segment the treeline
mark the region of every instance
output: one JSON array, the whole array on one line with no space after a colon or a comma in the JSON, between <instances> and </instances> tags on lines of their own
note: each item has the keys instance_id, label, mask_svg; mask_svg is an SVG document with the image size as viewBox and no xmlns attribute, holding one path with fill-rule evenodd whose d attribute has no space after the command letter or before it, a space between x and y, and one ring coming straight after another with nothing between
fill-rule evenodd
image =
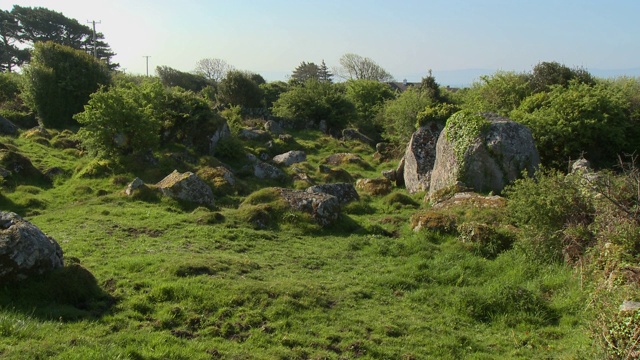
<instances>
[{"instance_id":1,"label":"treeline","mask_svg":"<svg viewBox=\"0 0 640 360\"><path fill-rule=\"evenodd\" d=\"M340 60L340 66L330 70L325 63L303 61L292 72L289 80L268 82L259 74L238 70L221 59L203 59L197 62L193 72L185 72L165 66L158 66L154 77L133 76L116 71L104 61L90 56L89 28L45 8L34 9L15 6L11 12L1 12L5 20L2 31L10 30L14 40L33 44L19 74L10 72L19 55L4 60L0 80L0 115L23 127L40 124L46 127L79 129L88 150L97 155L130 154L163 146L168 141L181 141L186 144L198 144L203 142L197 135L226 119L234 131L243 126L243 121L252 118L275 119L295 128L325 128L329 134L339 134L343 128L356 128L376 141L390 142L402 150L416 128L431 121L445 122L455 111L495 112L527 125L532 131L544 165L565 171L569 161L585 156L597 168L612 167L620 155L634 153L639 147L640 83L636 78L598 79L581 68L571 68L556 62L541 62L529 72L500 72L481 78L470 87L456 91L440 86L430 72L421 82L400 91L391 86L392 75L372 60L355 54L345 54ZM104 134L94 134L88 130L93 125L97 130L107 125L116 134L127 134L126 146L116 144ZM105 43L104 54L108 59L112 54ZM3 47L12 46L5 36ZM107 107L113 103L121 103L120 107ZM133 141L137 136L146 141ZM197 147L205 152L205 145Z\"/></svg>"}]
</instances>

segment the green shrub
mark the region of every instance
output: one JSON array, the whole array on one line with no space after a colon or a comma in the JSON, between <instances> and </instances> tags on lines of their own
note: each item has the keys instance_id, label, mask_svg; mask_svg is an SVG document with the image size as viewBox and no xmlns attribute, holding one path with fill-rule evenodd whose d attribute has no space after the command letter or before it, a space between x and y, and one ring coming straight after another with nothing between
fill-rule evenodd
<instances>
[{"instance_id":1,"label":"green shrub","mask_svg":"<svg viewBox=\"0 0 640 360\"><path fill-rule=\"evenodd\" d=\"M525 247L533 256L546 261L557 261L562 259L562 253L566 245L563 231L571 226L588 225L593 221L594 208L590 198L581 188L579 175L564 175L557 171L540 170L532 177L524 177L505 189L505 193L508 200L507 209L514 224L522 229L520 236L521 240L519 244Z\"/></svg>"},{"instance_id":2,"label":"green shrub","mask_svg":"<svg viewBox=\"0 0 640 360\"><path fill-rule=\"evenodd\" d=\"M131 84L102 89L92 95L83 112L73 116L83 127L78 131L78 136L91 155L104 158L116 158L134 153L141 153L155 147L159 144L159 137L161 125L154 115L152 106L154 97L158 97L163 90L160 84L156 82L138 86Z\"/></svg>"},{"instance_id":3,"label":"green shrub","mask_svg":"<svg viewBox=\"0 0 640 360\"><path fill-rule=\"evenodd\" d=\"M63 128L74 124L73 115L81 112L92 94L102 85L108 85L110 81L110 76L107 68L104 64L85 52L51 42L37 42L34 46L30 64L25 70L24 95L26 103L36 112L44 127Z\"/></svg>"}]
</instances>

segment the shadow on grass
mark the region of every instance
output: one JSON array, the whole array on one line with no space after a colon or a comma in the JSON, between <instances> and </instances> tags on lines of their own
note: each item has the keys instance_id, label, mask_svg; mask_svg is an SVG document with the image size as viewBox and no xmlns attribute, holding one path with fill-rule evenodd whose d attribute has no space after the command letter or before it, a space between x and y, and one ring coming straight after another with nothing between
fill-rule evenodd
<instances>
[{"instance_id":1,"label":"shadow on grass","mask_svg":"<svg viewBox=\"0 0 640 360\"><path fill-rule=\"evenodd\" d=\"M89 271L78 264L74 263L55 270L48 274L27 279L23 281L0 286L0 307L10 309L43 319L57 319L65 321L75 321L98 318L108 313L116 300L99 286L96 279Z\"/></svg>"}]
</instances>

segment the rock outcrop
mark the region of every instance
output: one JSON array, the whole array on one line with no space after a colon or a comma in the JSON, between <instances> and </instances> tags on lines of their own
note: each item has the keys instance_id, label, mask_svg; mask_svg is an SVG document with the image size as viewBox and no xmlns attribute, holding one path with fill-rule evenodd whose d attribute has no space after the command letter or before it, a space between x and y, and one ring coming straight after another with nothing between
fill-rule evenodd
<instances>
[{"instance_id":1,"label":"rock outcrop","mask_svg":"<svg viewBox=\"0 0 640 360\"><path fill-rule=\"evenodd\" d=\"M392 189L391 183L388 179L384 178L376 178L374 179L358 179L355 186L357 189L372 195L385 195L390 193Z\"/></svg>"},{"instance_id":2,"label":"rock outcrop","mask_svg":"<svg viewBox=\"0 0 640 360\"><path fill-rule=\"evenodd\" d=\"M285 153L277 155L273 157L273 162L277 164L288 166L297 163L306 161L306 154L304 151L295 150L289 151Z\"/></svg>"},{"instance_id":3,"label":"rock outcrop","mask_svg":"<svg viewBox=\"0 0 640 360\"><path fill-rule=\"evenodd\" d=\"M306 189L306 192L311 193L323 193L335 196L339 200L340 204L345 204L359 199L359 196L353 184L347 183L335 183L331 184L314 185Z\"/></svg>"},{"instance_id":4,"label":"rock outcrop","mask_svg":"<svg viewBox=\"0 0 640 360\"><path fill-rule=\"evenodd\" d=\"M64 265L62 249L54 239L46 235L38 228L14 213L8 212L0 212L0 283L22 280L32 275L39 275L60 267Z\"/></svg>"},{"instance_id":5,"label":"rock outcrop","mask_svg":"<svg viewBox=\"0 0 640 360\"><path fill-rule=\"evenodd\" d=\"M216 131L214 133L209 139L209 149L210 155L214 156L216 148L220 140L227 138L231 136L231 132L227 122L225 121L221 127Z\"/></svg>"},{"instance_id":6,"label":"rock outcrop","mask_svg":"<svg viewBox=\"0 0 640 360\"><path fill-rule=\"evenodd\" d=\"M363 134L356 129L347 128L342 131L342 139L345 140L355 140L370 146L375 146L375 141L367 136Z\"/></svg>"},{"instance_id":7,"label":"rock outcrop","mask_svg":"<svg viewBox=\"0 0 640 360\"><path fill-rule=\"evenodd\" d=\"M292 209L310 214L313 220L321 226L328 226L332 224L338 219L341 209L339 200L335 196L324 193L319 193L288 189L284 188L275 188Z\"/></svg>"},{"instance_id":8,"label":"rock outcrop","mask_svg":"<svg viewBox=\"0 0 640 360\"><path fill-rule=\"evenodd\" d=\"M478 114L462 111L450 116L445 128L439 136L436 147L436 157L429 188L430 193L453 186L460 186L480 192L492 192L500 193L506 185L518 178L526 170L532 175L540 164L539 156L530 130L525 126L500 116L488 113Z\"/></svg>"},{"instance_id":9,"label":"rock outcrop","mask_svg":"<svg viewBox=\"0 0 640 360\"><path fill-rule=\"evenodd\" d=\"M176 170L175 170L155 185L160 190L163 195L179 200L191 202L208 206L212 206L215 204L212 189L202 180L198 176L191 172L180 173Z\"/></svg>"},{"instance_id":10,"label":"rock outcrop","mask_svg":"<svg viewBox=\"0 0 640 360\"><path fill-rule=\"evenodd\" d=\"M414 193L422 191L428 191L430 186L431 175L436 159L436 146L438 139L443 127L440 123L432 122L419 128L412 136L405 152L403 165L401 170L403 179L404 185L409 193Z\"/></svg>"}]
</instances>

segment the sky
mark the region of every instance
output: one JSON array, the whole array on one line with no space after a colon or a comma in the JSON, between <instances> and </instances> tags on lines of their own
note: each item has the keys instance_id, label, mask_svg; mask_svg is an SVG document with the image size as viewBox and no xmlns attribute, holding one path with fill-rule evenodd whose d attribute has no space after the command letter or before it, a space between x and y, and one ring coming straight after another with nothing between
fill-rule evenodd
<instances>
[{"instance_id":1,"label":"sky","mask_svg":"<svg viewBox=\"0 0 640 360\"><path fill-rule=\"evenodd\" d=\"M96 21L96 30L103 33L106 41L117 55L113 59L126 73L145 74L154 74L156 66L166 66L183 71L193 71L198 60L209 58L221 59L238 69L259 73L269 81L285 80L302 61L319 64L323 59L329 68L338 67L341 55L353 53L372 59L400 81L418 82L431 69L440 85L466 86L482 75L502 71L528 72L541 61L556 61L570 67L581 67L601 77L617 75L640 76L640 0L321 0L0 0L0 9L9 10L15 5L47 8L91 26L88 21Z\"/></svg>"}]
</instances>

